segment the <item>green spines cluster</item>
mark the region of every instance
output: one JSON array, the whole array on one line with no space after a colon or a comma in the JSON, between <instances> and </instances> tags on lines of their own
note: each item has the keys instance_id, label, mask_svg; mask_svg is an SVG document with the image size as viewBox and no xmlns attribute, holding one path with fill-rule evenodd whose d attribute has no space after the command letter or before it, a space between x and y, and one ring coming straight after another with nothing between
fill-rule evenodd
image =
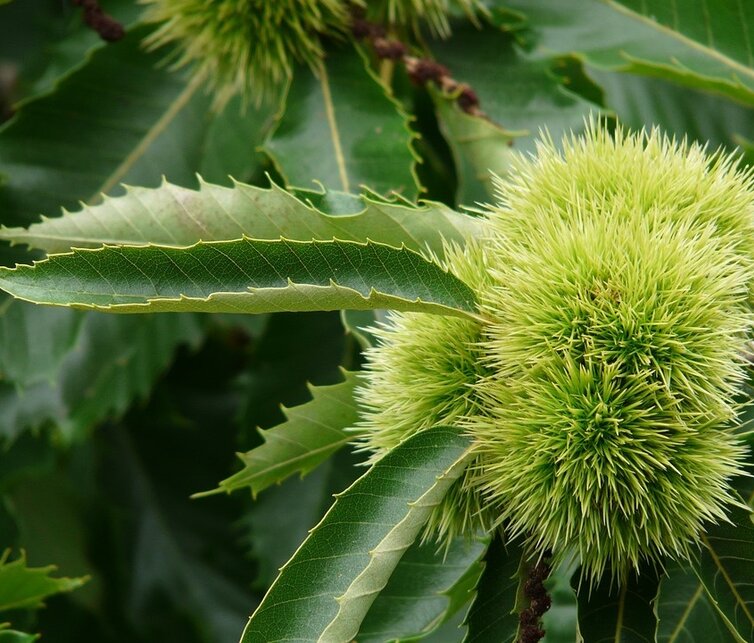
<instances>
[{"instance_id":1,"label":"green spines cluster","mask_svg":"<svg viewBox=\"0 0 754 643\"><path fill-rule=\"evenodd\" d=\"M179 67L192 63L196 65L196 73L214 87L219 105L236 93L257 102L271 91L281 86L291 75L295 64L300 61L315 67L324 55L320 35L341 36L347 28L349 16L347 3L339 0L219 0L212 2L201 0L143 0L148 6L147 20L163 23L148 39L147 44L152 47L176 44L175 65Z\"/></svg>"},{"instance_id":2,"label":"green spines cluster","mask_svg":"<svg viewBox=\"0 0 754 643\"><path fill-rule=\"evenodd\" d=\"M220 0L210 2L199 0L140 0L148 6L145 17L148 22L162 23L145 43L152 49L174 44L172 59L176 68L192 64L197 77L214 90L218 108L236 93L258 104L266 97L280 90L291 76L296 63L304 63L316 70L324 55L322 38L341 38L348 32L352 7L368 6L370 16L395 26L414 26L425 20L436 33L445 34L449 32L448 14L451 8L449 0L382 0L368 3L358 0ZM459 5L472 16L477 0L458 0Z\"/></svg>"},{"instance_id":3,"label":"green spines cluster","mask_svg":"<svg viewBox=\"0 0 754 643\"><path fill-rule=\"evenodd\" d=\"M375 19L386 22L391 25L417 26L420 21L425 21L433 32L441 36L446 36L450 34L450 28L449 17L456 6L472 18L482 7L478 0L417 0L379 0L381 1L368 3L370 13Z\"/></svg>"},{"instance_id":4,"label":"green spines cluster","mask_svg":"<svg viewBox=\"0 0 754 643\"><path fill-rule=\"evenodd\" d=\"M492 419L474 419L469 426L481 449L478 487L516 535L528 536L537 549L578 550L586 570L598 578L606 567L622 571L663 555L686 557L697 539L703 521L724 518L724 504L733 501L726 482L738 472L743 450L726 428L735 418L734 394L741 377L740 357L750 320L743 304L747 298L747 277L734 251L715 236L712 226L655 226L635 220L617 224L609 212L578 224L542 225L529 248L514 254L501 251L498 288L488 294L483 309L489 314L484 353L493 374L477 386Z\"/></svg>"},{"instance_id":5,"label":"green spines cluster","mask_svg":"<svg viewBox=\"0 0 754 643\"><path fill-rule=\"evenodd\" d=\"M499 209L504 217L492 217L492 224L498 221L497 230L510 237L514 227L525 236L531 233L533 220L543 216L571 221L590 213L595 216L611 211L613 219L655 212L656 224L712 224L720 238L732 244L746 261L754 261L752 186L752 171L740 171L735 156L720 153L708 154L704 146L671 140L657 131L632 135L620 130L613 135L591 122L585 137L573 136L564 141L560 153L548 136L539 142L535 162L523 156L514 159L507 179L499 182Z\"/></svg>"},{"instance_id":6,"label":"green spines cluster","mask_svg":"<svg viewBox=\"0 0 754 643\"><path fill-rule=\"evenodd\" d=\"M477 346L480 336L480 327L476 322L466 319L422 314L392 312L386 324L372 330L382 345L368 350L366 369L369 386L357 392L367 416L368 434L363 444L373 452L373 461L414 433L439 425L458 425L464 418L481 414L474 385L484 373L482 355ZM479 495L465 492L466 479L457 482L429 520L427 533L439 534L449 539L460 534L473 532L482 524L489 526L480 513ZM452 272L466 283L477 284L486 280L485 254L480 246L470 243L464 251L449 247L445 255Z\"/></svg>"},{"instance_id":7,"label":"green spines cluster","mask_svg":"<svg viewBox=\"0 0 754 643\"><path fill-rule=\"evenodd\" d=\"M500 185L500 205L488 211L488 236L472 254L481 270L463 275L478 293L482 323L414 315L408 325L402 316L381 331L382 346L369 354L371 383L362 395L376 404L367 416L367 444L378 453L389 445L379 438L389 432L392 443L434 422L456 424L473 436L478 454L453 505L446 502L435 521L447 534L497 523L538 550L552 549L556 556L578 551L585 576L595 581L605 573L618 577L646 562L688 557L707 521L725 519L727 505L736 502L728 481L739 472L746 451L735 435L735 395L743 377L743 352L751 330L751 276L754 263L754 192L751 175L737 170L730 157L707 155L698 146L670 141L657 133L630 135L619 130L613 137L594 124L584 137L564 140L561 152L548 140L541 144L536 158L520 158L514 173ZM476 362L460 384L441 369L459 355ZM420 368L413 361L424 354L427 374L397 380L400 371ZM450 265L469 263L468 256L450 253ZM439 416L430 409L453 409L452 416ZM428 387L427 377L448 386ZM462 334L450 324L469 324Z\"/></svg>"}]
</instances>

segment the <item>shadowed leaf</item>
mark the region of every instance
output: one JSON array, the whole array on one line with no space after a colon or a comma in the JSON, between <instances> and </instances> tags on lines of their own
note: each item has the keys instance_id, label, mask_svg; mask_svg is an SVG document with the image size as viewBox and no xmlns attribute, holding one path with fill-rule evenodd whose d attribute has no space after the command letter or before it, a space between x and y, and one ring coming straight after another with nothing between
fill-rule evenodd
<instances>
[{"instance_id":1,"label":"shadowed leaf","mask_svg":"<svg viewBox=\"0 0 754 643\"><path fill-rule=\"evenodd\" d=\"M510 544L506 546L499 535L493 541L488 550L484 560L485 567L476 589L476 597L466 618L468 630L463 643L487 643L491 641L498 643L513 643L517 638L519 627L517 608L520 582L520 572L522 552L517 546Z\"/></svg>"},{"instance_id":2,"label":"shadowed leaf","mask_svg":"<svg viewBox=\"0 0 754 643\"><path fill-rule=\"evenodd\" d=\"M10 552L6 551L0 558L0 611L27 608L35 608L41 606L44 599L55 594L72 591L85 583L87 578L54 578L50 575L56 570L54 566L35 568L27 567L25 555L8 563Z\"/></svg>"},{"instance_id":3,"label":"shadowed leaf","mask_svg":"<svg viewBox=\"0 0 754 643\"><path fill-rule=\"evenodd\" d=\"M667 576L661 580L656 607L658 620L657 635L657 643L735 643L737 639L731 634L710 600L701 582L694 572L674 563L667 570Z\"/></svg>"},{"instance_id":4,"label":"shadowed leaf","mask_svg":"<svg viewBox=\"0 0 754 643\"><path fill-rule=\"evenodd\" d=\"M754 640L754 585L751 581L754 577L754 528L751 511L737 506L730 513L731 524L723 523L711 526L702 538L706 548L702 553L699 565L695 570L714 604L732 632L741 643Z\"/></svg>"},{"instance_id":5,"label":"shadowed leaf","mask_svg":"<svg viewBox=\"0 0 754 643\"><path fill-rule=\"evenodd\" d=\"M596 643L654 643L657 620L653 607L657 596L659 579L649 570L644 570L639 577L632 573L619 587L608 578L602 581L598 587L590 588L582 586L578 594L578 608L579 632L585 641ZM574 578L575 583L580 582L577 574Z\"/></svg>"},{"instance_id":6,"label":"shadowed leaf","mask_svg":"<svg viewBox=\"0 0 754 643\"><path fill-rule=\"evenodd\" d=\"M359 416L358 407L352 394L359 381L359 374L344 372L344 382L326 386L310 386L312 401L283 410L288 420L278 426L260 432L264 440L263 444L239 456L245 465L242 470L220 483L219 490L229 493L244 488L250 488L253 496L271 485L280 482L295 473L306 474L330 457L336 451L357 437L357 432L347 432L346 429L353 428Z\"/></svg>"},{"instance_id":7,"label":"shadowed leaf","mask_svg":"<svg viewBox=\"0 0 754 643\"><path fill-rule=\"evenodd\" d=\"M447 550L432 542L416 543L405 553L386 586L376 599L362 624L357 640L362 643L378 643L395 640L419 640L432 632L470 598L469 583L472 590L483 568L479 560L485 549L485 545L482 541L460 538L453 541Z\"/></svg>"}]
</instances>

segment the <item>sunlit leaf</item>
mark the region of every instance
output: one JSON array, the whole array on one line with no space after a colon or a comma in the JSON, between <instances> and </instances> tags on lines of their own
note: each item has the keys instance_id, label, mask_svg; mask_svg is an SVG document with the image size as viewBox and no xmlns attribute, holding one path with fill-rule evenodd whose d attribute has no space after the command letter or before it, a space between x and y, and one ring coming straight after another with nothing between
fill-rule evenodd
<instances>
[{"instance_id":1,"label":"sunlit leaf","mask_svg":"<svg viewBox=\"0 0 754 643\"><path fill-rule=\"evenodd\" d=\"M443 255L443 241L462 243L465 237L479 234L480 221L435 202L416 206L335 192L288 192L273 184L269 190L238 183L232 189L202 182L198 191L165 183L157 189L129 188L125 196L105 199L104 203L56 218L46 218L28 228L0 228L0 238L42 249L50 253L62 252L72 248L97 247L103 244L120 245L154 244L184 246L198 242L237 239L244 235L257 239L326 240L334 238L357 241L370 240L396 246L402 245L417 251L430 250L439 256Z\"/></svg>"},{"instance_id":2,"label":"sunlit leaf","mask_svg":"<svg viewBox=\"0 0 754 643\"><path fill-rule=\"evenodd\" d=\"M663 0L566 0L556 3L545 0L513 0L504 2L506 7L517 11L527 18L533 30L532 44L537 54L543 56L576 53L584 58L589 65L611 70L631 72L673 81L692 88L715 92L747 105L754 105L754 59L750 32L754 19L754 5L747 2L710 3L706 0L699 0L689 4L670 3Z\"/></svg>"}]
</instances>

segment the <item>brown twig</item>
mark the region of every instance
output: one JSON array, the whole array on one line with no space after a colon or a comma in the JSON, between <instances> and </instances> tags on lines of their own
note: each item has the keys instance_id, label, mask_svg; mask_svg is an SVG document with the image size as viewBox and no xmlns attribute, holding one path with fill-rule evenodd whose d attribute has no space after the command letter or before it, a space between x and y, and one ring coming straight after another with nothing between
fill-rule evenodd
<instances>
[{"instance_id":1,"label":"brown twig","mask_svg":"<svg viewBox=\"0 0 754 643\"><path fill-rule=\"evenodd\" d=\"M367 20L362 7L352 6L351 31L356 39L368 41L376 56L382 60L389 60L403 63L411 80L418 85L434 84L445 93L453 97L460 109L470 115L487 118L480 108L480 101L475 91L467 84L456 81L446 67L431 59L411 56L407 45L399 40L388 37L386 29L382 25Z\"/></svg>"},{"instance_id":2,"label":"brown twig","mask_svg":"<svg viewBox=\"0 0 754 643\"><path fill-rule=\"evenodd\" d=\"M537 643L544 637L545 632L542 628L542 616L551 608L551 599L543 583L550 574L551 569L546 558L531 568L527 579L524 584L524 594L530 604L519 613L519 634L518 643Z\"/></svg>"},{"instance_id":3,"label":"brown twig","mask_svg":"<svg viewBox=\"0 0 754 643\"><path fill-rule=\"evenodd\" d=\"M73 0L73 4L83 8L83 14L84 22L100 36L104 40L108 42L114 42L120 40L125 34L125 30L122 24L116 20L102 9L98 0Z\"/></svg>"}]
</instances>

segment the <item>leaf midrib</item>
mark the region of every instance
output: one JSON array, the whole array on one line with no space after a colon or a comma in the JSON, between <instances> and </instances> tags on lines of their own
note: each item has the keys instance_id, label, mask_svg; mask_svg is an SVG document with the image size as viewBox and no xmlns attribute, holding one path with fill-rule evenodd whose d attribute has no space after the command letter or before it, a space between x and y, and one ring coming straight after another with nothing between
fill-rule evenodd
<instances>
[{"instance_id":1,"label":"leaf midrib","mask_svg":"<svg viewBox=\"0 0 754 643\"><path fill-rule=\"evenodd\" d=\"M350 192L350 184L340 137L329 81L329 78L325 64L323 62L318 69L318 77L322 91L323 101L332 141L335 160L338 168L339 177L341 181L343 192Z\"/></svg>"},{"instance_id":2,"label":"leaf midrib","mask_svg":"<svg viewBox=\"0 0 754 643\"><path fill-rule=\"evenodd\" d=\"M688 47L720 62L754 81L754 70L733 59L717 50L706 46L699 42L690 38L685 35L630 9L614 0L598 0L602 3L606 5L615 11L660 32L682 43Z\"/></svg>"},{"instance_id":3,"label":"leaf midrib","mask_svg":"<svg viewBox=\"0 0 754 643\"><path fill-rule=\"evenodd\" d=\"M100 193L105 194L117 185L154 142L167 128L191 99L205 79L202 75L196 75L173 101L165 112L149 129L134 148L105 180L97 192L88 199L88 204L97 199Z\"/></svg>"},{"instance_id":4,"label":"leaf midrib","mask_svg":"<svg viewBox=\"0 0 754 643\"><path fill-rule=\"evenodd\" d=\"M707 548L717 568L722 575L735 599L737 604L746 616L753 627L754 627L754 617L749 610L747 605L738 591L736 587L713 548L706 534L702 534L702 540Z\"/></svg>"},{"instance_id":5,"label":"leaf midrib","mask_svg":"<svg viewBox=\"0 0 754 643\"><path fill-rule=\"evenodd\" d=\"M690 600L667 642L668 643L674 643L684 628L686 622L690 616L691 612L701 596L704 590L704 585L700 582L695 593Z\"/></svg>"},{"instance_id":6,"label":"leaf midrib","mask_svg":"<svg viewBox=\"0 0 754 643\"><path fill-rule=\"evenodd\" d=\"M408 512L404 516L380 541L370 553L370 560L341 596L337 599L340 605L337 613L324 629L318 638L316 643L327 643L331 640L344 640L339 637L333 637L333 634L343 634L343 622L348 623L352 615L348 614L349 602L341 603L341 599L351 595L353 588L358 586L362 579L368 577L375 567L380 565L374 553L380 551L384 553L392 551L394 535L401 532L406 526L416 522L415 515L417 511L421 512L438 506L442 500L444 493L435 499L438 487L442 487L447 480L453 481L457 479L473 456L474 450L471 445L462 452L454 462L438 476L434 484L413 502L409 504ZM362 598L365 594L355 593L354 598ZM384 547L385 543L389 543L391 547ZM377 596L374 592L367 594Z\"/></svg>"},{"instance_id":7,"label":"leaf midrib","mask_svg":"<svg viewBox=\"0 0 754 643\"><path fill-rule=\"evenodd\" d=\"M307 450L303 453L294 457L290 457L283 462L279 462L260 470L249 476L249 479L253 479L278 469L283 468L317 454L348 444L356 435L354 432L353 436L350 435L334 442L329 443L325 446ZM276 440L280 437L276 435ZM288 439L288 442L294 442ZM300 445L300 443L294 443Z\"/></svg>"}]
</instances>

